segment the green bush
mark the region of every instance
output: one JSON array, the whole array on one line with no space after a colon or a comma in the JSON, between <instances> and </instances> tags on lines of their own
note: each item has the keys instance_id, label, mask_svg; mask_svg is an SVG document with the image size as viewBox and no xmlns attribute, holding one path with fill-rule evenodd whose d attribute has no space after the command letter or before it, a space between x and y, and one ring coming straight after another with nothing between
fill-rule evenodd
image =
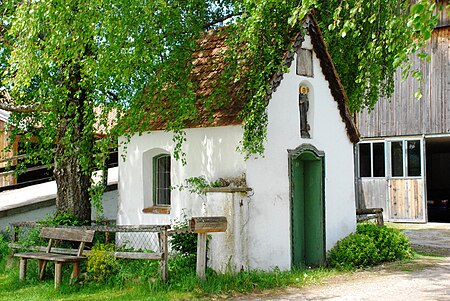
<instances>
[{"instance_id":1,"label":"green bush","mask_svg":"<svg viewBox=\"0 0 450 301\"><path fill-rule=\"evenodd\" d=\"M114 249L114 245L110 244L99 244L92 247L91 252L88 256L87 265L87 269L88 275L92 276L94 280L99 281L104 281L109 280L112 275L116 274L118 268L118 264L117 260L113 254Z\"/></svg>"},{"instance_id":2,"label":"green bush","mask_svg":"<svg viewBox=\"0 0 450 301\"><path fill-rule=\"evenodd\" d=\"M171 249L176 252L171 257L169 261L169 273L171 276L171 278L173 274L175 278L179 276L183 277L190 274L195 273L196 263L197 249L197 245L198 235L194 233L188 232L186 233L181 233L172 235L170 241ZM181 218L179 220L175 220L173 227L176 230L184 230L188 228L189 220L187 216L183 211Z\"/></svg>"},{"instance_id":3,"label":"green bush","mask_svg":"<svg viewBox=\"0 0 450 301\"><path fill-rule=\"evenodd\" d=\"M196 254L189 254L191 255L179 256L172 256L168 262L169 273L170 277L174 277L177 278L177 276L181 278L187 275L191 274L195 274L196 264Z\"/></svg>"},{"instance_id":4,"label":"green bush","mask_svg":"<svg viewBox=\"0 0 450 301\"><path fill-rule=\"evenodd\" d=\"M4 260L2 259L4 258L10 254L10 250L8 246L8 238L5 233L0 233L0 261Z\"/></svg>"},{"instance_id":5,"label":"green bush","mask_svg":"<svg viewBox=\"0 0 450 301\"><path fill-rule=\"evenodd\" d=\"M372 223L363 223L358 225L357 229L357 233L369 236L373 239L377 248L379 255L380 262L389 262L397 260L407 259L412 257L412 251L409 240L405 237L403 233L398 230L393 228L389 228L385 226L379 227Z\"/></svg>"},{"instance_id":6,"label":"green bush","mask_svg":"<svg viewBox=\"0 0 450 301\"><path fill-rule=\"evenodd\" d=\"M152 282L159 278L159 266L160 262L155 260L148 260L126 259L117 259L117 270L115 275L110 278L114 284L125 284L131 281L133 282L150 281Z\"/></svg>"},{"instance_id":7,"label":"green bush","mask_svg":"<svg viewBox=\"0 0 450 301\"><path fill-rule=\"evenodd\" d=\"M180 255L185 256L195 255L197 251L197 235L193 233L182 233L180 234L176 234L172 235L170 242L171 245L173 250L179 253Z\"/></svg>"},{"instance_id":8,"label":"green bush","mask_svg":"<svg viewBox=\"0 0 450 301\"><path fill-rule=\"evenodd\" d=\"M19 237L17 242L24 247L33 246L45 246L48 242L45 240L39 237L39 235L41 228L33 228L29 229L23 228L16 228L16 233Z\"/></svg>"},{"instance_id":9,"label":"green bush","mask_svg":"<svg viewBox=\"0 0 450 301\"><path fill-rule=\"evenodd\" d=\"M180 254L182 256L188 256L195 255L197 251L197 234L192 233L188 232L189 233L181 233L172 235L170 240L170 244L173 250ZM175 220L173 227L174 230L183 230L188 228L188 219L187 215L183 213L180 220Z\"/></svg>"},{"instance_id":10,"label":"green bush","mask_svg":"<svg viewBox=\"0 0 450 301\"><path fill-rule=\"evenodd\" d=\"M44 226L56 227L57 226L80 226L84 224L86 224L79 221L77 216L72 214L66 213L57 213L53 215L47 215L44 219L38 220L38 223Z\"/></svg>"},{"instance_id":11,"label":"green bush","mask_svg":"<svg viewBox=\"0 0 450 301\"><path fill-rule=\"evenodd\" d=\"M328 262L330 266L339 268L348 269L371 266L376 265L382 262L387 262L405 259L412 257L412 251L408 239L399 231L385 226L379 227L370 223L358 224L356 233L351 234L338 242L334 248L329 251L328 256Z\"/></svg>"},{"instance_id":12,"label":"green bush","mask_svg":"<svg viewBox=\"0 0 450 301\"><path fill-rule=\"evenodd\" d=\"M328 258L329 265L333 267L348 269L356 267L364 267L374 265L376 264L379 256L378 251L374 242L373 239L366 235L362 235L357 233L353 233L337 243L335 247L329 251Z\"/></svg>"},{"instance_id":13,"label":"green bush","mask_svg":"<svg viewBox=\"0 0 450 301\"><path fill-rule=\"evenodd\" d=\"M117 284L124 284L129 281L136 282L147 280L153 281L158 278L159 270L159 261L151 260L125 259L119 259L114 256L115 246L112 244L97 244L91 249L91 253L87 255L87 271L88 279Z\"/></svg>"},{"instance_id":14,"label":"green bush","mask_svg":"<svg viewBox=\"0 0 450 301\"><path fill-rule=\"evenodd\" d=\"M32 246L44 246L48 244L48 239L44 239L39 237L40 232L42 227L72 226L81 226L82 224L77 218L77 216L71 214L65 213L61 213L52 215L48 214L44 218L37 220L37 226L33 228L19 228L16 230L19 234L22 233L19 237L18 243L25 247ZM62 247L70 248L76 244L69 242L65 242L58 246Z\"/></svg>"}]
</instances>

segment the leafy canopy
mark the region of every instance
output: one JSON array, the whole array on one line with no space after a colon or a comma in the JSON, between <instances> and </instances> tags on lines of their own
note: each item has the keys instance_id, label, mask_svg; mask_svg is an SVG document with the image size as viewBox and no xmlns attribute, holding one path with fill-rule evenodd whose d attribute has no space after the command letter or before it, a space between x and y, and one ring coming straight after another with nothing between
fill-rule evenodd
<instances>
[{"instance_id":1,"label":"leafy canopy","mask_svg":"<svg viewBox=\"0 0 450 301\"><path fill-rule=\"evenodd\" d=\"M301 1L271 0L264 1L246 0L205 1L201 0L108 0L78 1L74 0L32 1L2 0L0 20L0 86L7 90L17 105L41 104L38 111L14 113L11 120L21 132L26 129L25 139L37 139L40 149L35 156L50 163L52 155L50 151L56 143L66 145L67 156L79 156L84 169L88 172L101 165L104 156L95 156L94 163L92 153L103 153L119 133L129 135L146 130L155 116L166 123L166 130L172 130L179 149L184 139L182 128L186 122L197 118L199 105L209 107L229 101L229 93L215 93L208 99L197 99L196 84L191 77L191 55L197 46L196 42L204 31L222 25L225 19L229 27L229 41L230 49L227 53L227 66L217 91L226 91L227 83L245 79L244 90L248 101L242 113L244 124L243 150L248 154L262 153L266 134L267 117L265 112L269 82L274 73L283 69L282 56L294 34L300 30L303 17L313 8L336 66L349 97L351 110L374 106L379 96L392 93L394 70L403 65L408 73L407 57L417 51L430 34L436 21L434 1L420 0L411 7L409 0L332 0L328 1L308 0ZM127 113L118 126L111 131L106 117L113 110L118 118ZM101 127L104 139L90 148L89 137ZM69 130L55 142L58 125L63 119ZM75 141L71 138L81 121L83 125L81 137Z\"/></svg>"}]
</instances>

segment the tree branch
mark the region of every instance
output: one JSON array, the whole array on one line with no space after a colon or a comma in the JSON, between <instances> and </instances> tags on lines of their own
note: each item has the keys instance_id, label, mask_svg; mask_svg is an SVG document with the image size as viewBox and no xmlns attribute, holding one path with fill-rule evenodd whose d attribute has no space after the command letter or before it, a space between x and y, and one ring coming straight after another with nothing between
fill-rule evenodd
<instances>
[{"instance_id":1,"label":"tree branch","mask_svg":"<svg viewBox=\"0 0 450 301\"><path fill-rule=\"evenodd\" d=\"M34 112L40 109L40 108L42 104L39 102L37 102L31 105L16 105L12 104L13 100L8 91L4 90L0 90L0 109L6 110L6 111L23 113Z\"/></svg>"},{"instance_id":2,"label":"tree branch","mask_svg":"<svg viewBox=\"0 0 450 301\"><path fill-rule=\"evenodd\" d=\"M5 45L9 47L10 46L9 42L5 37L6 30L4 26L1 23L0 25L0 43Z\"/></svg>"},{"instance_id":3,"label":"tree branch","mask_svg":"<svg viewBox=\"0 0 450 301\"><path fill-rule=\"evenodd\" d=\"M242 12L239 12L235 13L231 13L227 15L221 17L211 21L203 26L204 29L208 29L212 26L225 21L231 18L242 15L244 13Z\"/></svg>"}]
</instances>

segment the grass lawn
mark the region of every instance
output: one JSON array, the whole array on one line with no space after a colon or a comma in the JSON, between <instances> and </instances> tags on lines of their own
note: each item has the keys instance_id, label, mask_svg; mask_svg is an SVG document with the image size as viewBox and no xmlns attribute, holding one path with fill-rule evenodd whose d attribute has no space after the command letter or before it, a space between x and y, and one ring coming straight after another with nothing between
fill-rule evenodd
<instances>
[{"instance_id":1,"label":"grass lawn","mask_svg":"<svg viewBox=\"0 0 450 301\"><path fill-rule=\"evenodd\" d=\"M215 300L258 291L275 290L286 287L298 287L325 282L335 277L340 277L352 272L326 268L300 270L287 272L276 270L269 272L252 271L239 273L234 276L228 273L218 274L211 270L207 270L207 275L204 281L197 279L195 273L195 254L184 256L174 256L169 261L169 279L165 284L160 281L158 275L158 261L116 259L107 251L108 245L93 246L88 263L83 262L81 271L90 271L81 275L76 283L68 285L71 271L70 264L64 264L62 285L58 290L54 289L53 263L49 263L45 281L37 280L37 260L29 260L26 281L19 281L18 259L10 257L5 237L0 243L0 301L51 300L127 300ZM362 244L370 237L362 235L366 240L354 238L350 254L346 254L348 249L343 250L344 255L350 256L348 260L353 259L357 256L369 257L368 247L376 248L375 244ZM398 269L415 269L421 258L416 256L416 260L407 260L395 263L399 265ZM403 240L396 236L391 236L392 241L382 247L395 249ZM388 231L364 226L362 230L375 232L387 236Z\"/></svg>"},{"instance_id":2,"label":"grass lawn","mask_svg":"<svg viewBox=\"0 0 450 301\"><path fill-rule=\"evenodd\" d=\"M1 263L0 270L0 300L11 301L42 300L125 300L129 301L136 300L210 300L214 298L220 299L243 293L290 286L297 287L321 282L332 276L347 273L323 268L304 271L287 272L275 271L267 273L259 272L242 272L235 276L224 274L219 275L209 270L206 280L202 282L195 277L195 271L184 272L173 270L169 281L165 284L152 277L145 279L139 277L116 283L116 279L100 281L90 280L82 280L72 285L68 285L70 274L70 265L64 267L63 283L58 290L54 290L53 275L49 272L44 282L37 280L37 266L30 259L26 281L18 281L18 260L14 258L9 258Z\"/></svg>"}]
</instances>

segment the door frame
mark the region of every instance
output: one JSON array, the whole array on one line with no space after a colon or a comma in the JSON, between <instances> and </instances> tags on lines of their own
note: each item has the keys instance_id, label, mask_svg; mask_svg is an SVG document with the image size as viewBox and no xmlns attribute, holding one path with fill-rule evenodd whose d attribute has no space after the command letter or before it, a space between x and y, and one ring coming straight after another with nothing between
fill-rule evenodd
<instances>
[{"instance_id":1,"label":"door frame","mask_svg":"<svg viewBox=\"0 0 450 301\"><path fill-rule=\"evenodd\" d=\"M387 137L385 140L385 150L386 166L385 166L387 185L387 211L388 221L397 222L426 223L427 221L427 197L426 192L427 188L426 179L426 144L424 136L401 136L397 137ZM398 182L402 182L405 181L423 181L418 185L422 188L421 195L421 201L416 203L421 206L423 209L422 216L415 218L410 218L402 217L398 218L393 216L392 208L393 198L394 200L393 192L391 191L393 183ZM421 172L421 176L411 176L407 175L408 164L407 157L407 151L406 146L408 141L419 141L420 148ZM393 142L402 142L403 176L392 176L392 159L391 146ZM415 201L415 199L411 200L409 198L401 200L404 202L408 202L408 207L410 202Z\"/></svg>"},{"instance_id":2,"label":"door frame","mask_svg":"<svg viewBox=\"0 0 450 301\"><path fill-rule=\"evenodd\" d=\"M322 260L322 264L324 264L326 260L326 234L325 195L325 153L319 150L311 144L304 143L292 150L288 150L288 166L290 198L290 237L291 267L294 268L299 266L294 265L294 230L293 232L294 224L294 192L295 194L294 185L294 177L292 168L294 161L298 159L301 156L308 153L313 155L317 160L321 161L321 180L320 195L322 208L321 217L322 221L321 222L323 227L322 232L323 242Z\"/></svg>"}]
</instances>

